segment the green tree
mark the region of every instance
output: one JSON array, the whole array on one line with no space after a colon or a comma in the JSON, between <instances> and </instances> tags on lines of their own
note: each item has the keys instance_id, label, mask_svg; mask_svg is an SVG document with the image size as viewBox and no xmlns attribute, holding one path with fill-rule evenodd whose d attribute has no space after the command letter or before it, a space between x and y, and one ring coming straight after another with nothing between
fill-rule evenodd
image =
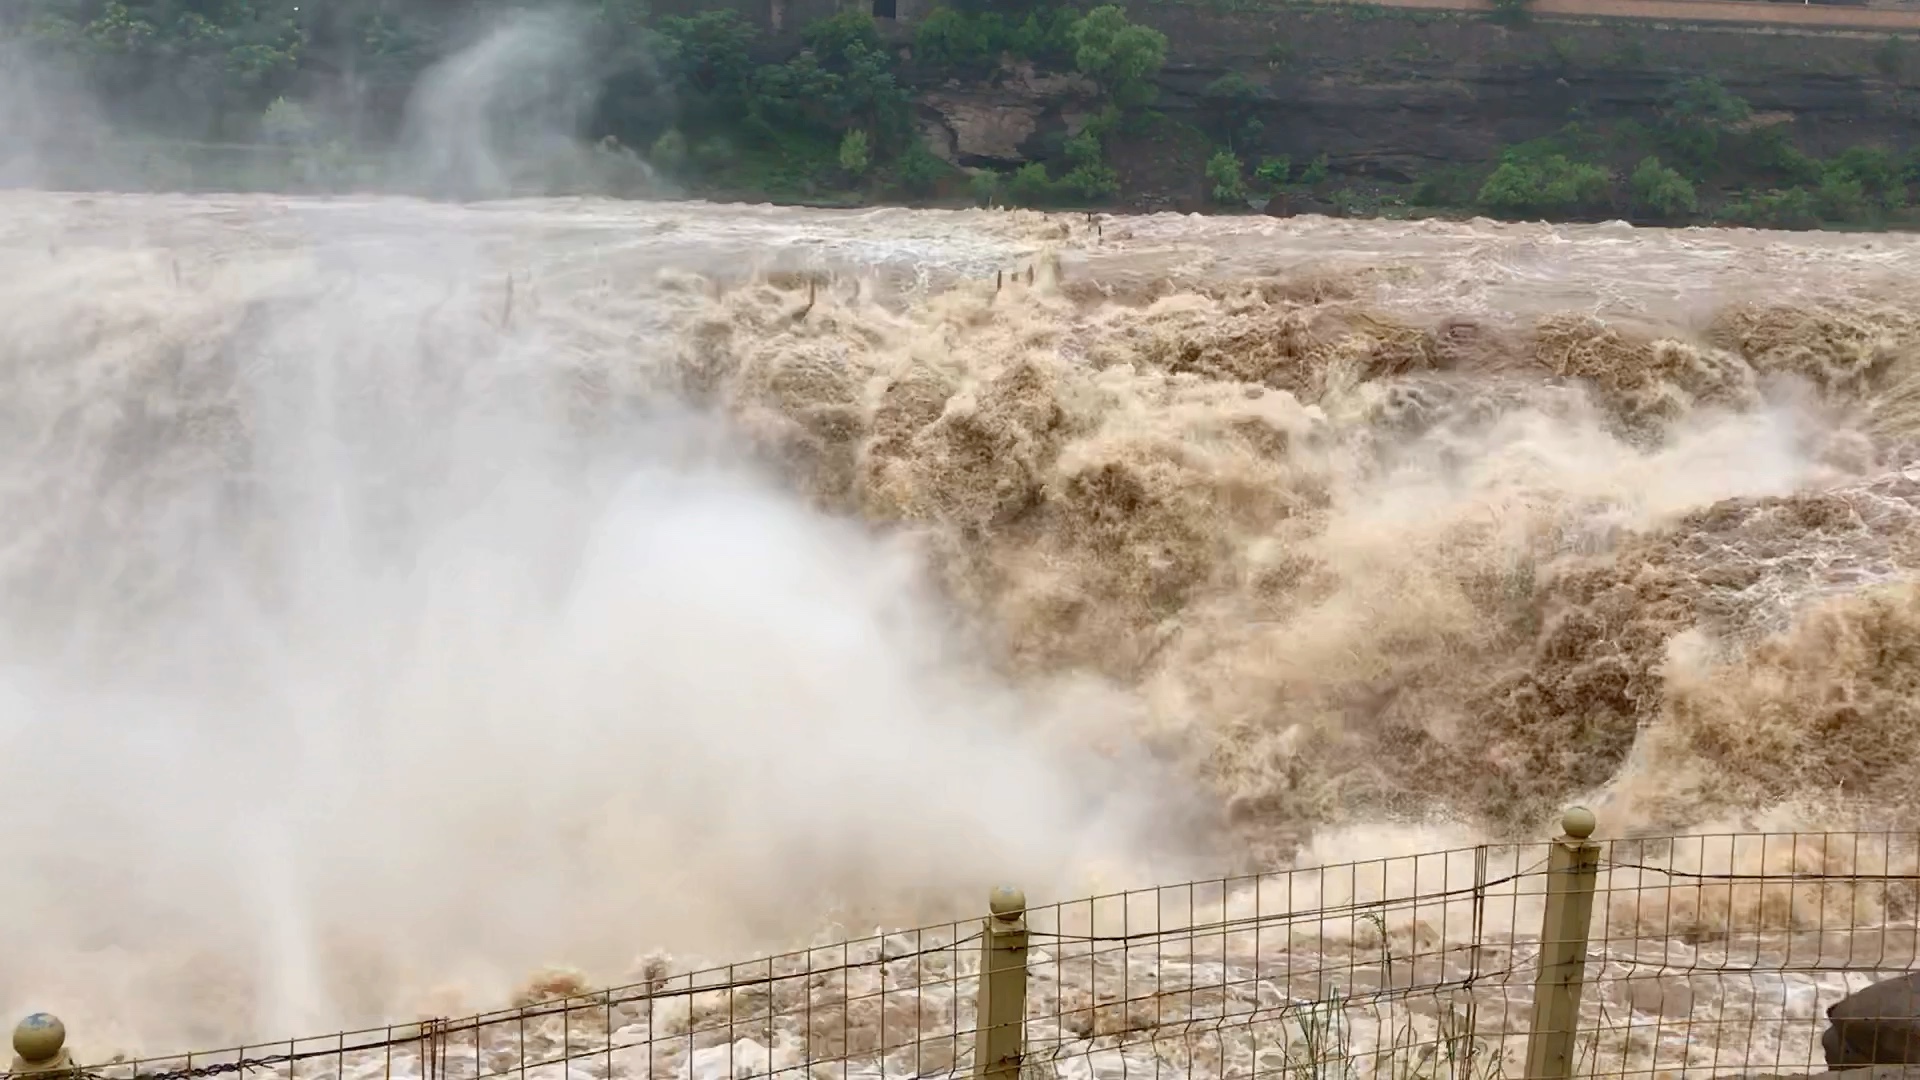
<instances>
[{"instance_id":1,"label":"green tree","mask_svg":"<svg viewBox=\"0 0 1920 1080\"><path fill-rule=\"evenodd\" d=\"M1239 157L1229 150L1221 150L1211 156L1205 165L1205 174L1211 186L1211 195L1214 201L1223 204L1244 203L1248 194L1243 175L1243 165Z\"/></svg>"},{"instance_id":2,"label":"green tree","mask_svg":"<svg viewBox=\"0 0 1920 1080\"><path fill-rule=\"evenodd\" d=\"M1095 8L1074 24L1071 34L1075 47L1074 59L1077 69L1094 80L1114 103L1125 110L1150 104L1157 96L1158 89L1154 81L1164 64L1168 42L1165 35L1154 29L1132 23L1119 6L1107 4Z\"/></svg>"},{"instance_id":3,"label":"green tree","mask_svg":"<svg viewBox=\"0 0 1920 1080\"><path fill-rule=\"evenodd\" d=\"M649 163L655 168L669 175L680 173L685 167L689 156L688 144L684 134L677 128L670 128L654 141L647 156Z\"/></svg>"},{"instance_id":4,"label":"green tree","mask_svg":"<svg viewBox=\"0 0 1920 1080\"><path fill-rule=\"evenodd\" d=\"M743 104L753 79L754 65L750 54L759 33L734 10L717 10L689 17L667 17L660 21L658 46L660 68L681 94L695 96L712 105L725 108Z\"/></svg>"},{"instance_id":5,"label":"green tree","mask_svg":"<svg viewBox=\"0 0 1920 1080\"><path fill-rule=\"evenodd\" d=\"M1752 116L1749 104L1711 77L1693 77L1678 82L1667 91L1656 130L1660 142L1672 157L1697 176L1704 175L1722 165L1721 144Z\"/></svg>"},{"instance_id":6,"label":"green tree","mask_svg":"<svg viewBox=\"0 0 1920 1080\"><path fill-rule=\"evenodd\" d=\"M1014 171L1006 185L1006 196L1015 203L1024 206L1040 206L1051 202L1055 195L1055 189L1042 164L1037 162L1029 162Z\"/></svg>"},{"instance_id":7,"label":"green tree","mask_svg":"<svg viewBox=\"0 0 1920 1080\"><path fill-rule=\"evenodd\" d=\"M1476 200L1490 212L1501 215L1554 215L1592 213L1607 207L1610 181L1605 170L1595 165L1574 162L1558 154L1532 160L1511 156L1498 167L1482 186Z\"/></svg>"},{"instance_id":8,"label":"green tree","mask_svg":"<svg viewBox=\"0 0 1920 1080\"><path fill-rule=\"evenodd\" d=\"M1033 9L1017 22L1008 22L1005 49L1013 54L1047 66L1064 68L1074 66L1077 47L1073 32L1081 16L1073 7L1043 5Z\"/></svg>"},{"instance_id":9,"label":"green tree","mask_svg":"<svg viewBox=\"0 0 1920 1080\"><path fill-rule=\"evenodd\" d=\"M1759 126L1751 126L1729 138L1733 152L1722 161L1723 170L1738 176L1757 177L1791 186L1817 184L1825 173L1822 164L1803 152L1791 142L1786 125L1770 124Z\"/></svg>"},{"instance_id":10,"label":"green tree","mask_svg":"<svg viewBox=\"0 0 1920 1080\"><path fill-rule=\"evenodd\" d=\"M1906 203L1906 180L1901 160L1892 152L1881 146L1860 145L1849 148L1829 161L1823 170L1822 180L1833 177L1858 183L1863 196L1875 209L1884 211L1897 209Z\"/></svg>"},{"instance_id":11,"label":"green tree","mask_svg":"<svg viewBox=\"0 0 1920 1080\"><path fill-rule=\"evenodd\" d=\"M883 47L872 17L859 10L847 9L832 16L816 20L802 30L802 42L819 57L824 65L836 71L851 63L853 58L863 54L883 52Z\"/></svg>"},{"instance_id":12,"label":"green tree","mask_svg":"<svg viewBox=\"0 0 1920 1080\"><path fill-rule=\"evenodd\" d=\"M1751 107L1744 99L1734 94L1716 79L1708 75L1682 80L1669 90L1664 110L1667 119L1724 129L1744 122L1751 117Z\"/></svg>"},{"instance_id":13,"label":"green tree","mask_svg":"<svg viewBox=\"0 0 1920 1080\"><path fill-rule=\"evenodd\" d=\"M1100 202L1118 193L1120 186L1118 174L1113 168L1099 161L1078 164L1056 182L1056 187L1061 193L1083 202Z\"/></svg>"},{"instance_id":14,"label":"green tree","mask_svg":"<svg viewBox=\"0 0 1920 1080\"><path fill-rule=\"evenodd\" d=\"M855 180L864 176L871 165L870 143L866 132L858 129L846 131L839 145L837 160L842 170Z\"/></svg>"},{"instance_id":15,"label":"green tree","mask_svg":"<svg viewBox=\"0 0 1920 1080\"><path fill-rule=\"evenodd\" d=\"M915 30L914 55L918 61L938 69L976 70L991 67L995 60L997 51L1004 46L1001 33L1005 22L997 14L975 15L963 13L947 7L941 7L928 14Z\"/></svg>"},{"instance_id":16,"label":"green tree","mask_svg":"<svg viewBox=\"0 0 1920 1080\"><path fill-rule=\"evenodd\" d=\"M591 31L590 38L596 55L610 74L628 71L647 69L658 50L657 34L649 25L650 12L647 0L595 0L589 7Z\"/></svg>"},{"instance_id":17,"label":"green tree","mask_svg":"<svg viewBox=\"0 0 1920 1080\"><path fill-rule=\"evenodd\" d=\"M1804 189L1796 187L1781 190L1749 191L1727 202L1720 210L1719 220L1729 224L1791 229L1816 227L1820 220L1814 197Z\"/></svg>"},{"instance_id":18,"label":"green tree","mask_svg":"<svg viewBox=\"0 0 1920 1080\"><path fill-rule=\"evenodd\" d=\"M114 0L90 5L40 2L40 13L31 20L38 44L65 53L83 71L97 93L120 116L150 130L187 135L239 137L249 133L268 104L288 88L306 51L307 40L299 5L289 0Z\"/></svg>"},{"instance_id":19,"label":"green tree","mask_svg":"<svg viewBox=\"0 0 1920 1080\"><path fill-rule=\"evenodd\" d=\"M1677 171L1665 166L1654 156L1648 156L1639 163L1629 180L1634 208L1642 214L1655 219L1675 219L1694 213L1697 209L1697 198L1693 185Z\"/></svg>"},{"instance_id":20,"label":"green tree","mask_svg":"<svg viewBox=\"0 0 1920 1080\"><path fill-rule=\"evenodd\" d=\"M1840 170L1829 170L1813 194L1813 199L1818 215L1825 220L1851 223L1864 221L1871 216L1871 204L1863 184L1856 178Z\"/></svg>"},{"instance_id":21,"label":"green tree","mask_svg":"<svg viewBox=\"0 0 1920 1080\"><path fill-rule=\"evenodd\" d=\"M1211 119L1215 136L1233 146L1243 148L1257 141L1263 126L1257 115L1264 96L1262 89L1238 72L1231 72L1208 85L1202 92L1203 114Z\"/></svg>"},{"instance_id":22,"label":"green tree","mask_svg":"<svg viewBox=\"0 0 1920 1080\"><path fill-rule=\"evenodd\" d=\"M280 144L299 146L311 143L315 136L315 127L301 106L282 97L278 97L266 108L261 121L261 134L267 141Z\"/></svg>"},{"instance_id":23,"label":"green tree","mask_svg":"<svg viewBox=\"0 0 1920 1080\"><path fill-rule=\"evenodd\" d=\"M914 195L925 195L934 191L942 175L949 171L949 166L917 139L900 158L895 169L896 178L901 188Z\"/></svg>"},{"instance_id":24,"label":"green tree","mask_svg":"<svg viewBox=\"0 0 1920 1080\"><path fill-rule=\"evenodd\" d=\"M972 175L969 185L970 192L976 204L985 207L993 205L999 198L1002 184L1000 175L992 170L980 170Z\"/></svg>"}]
</instances>

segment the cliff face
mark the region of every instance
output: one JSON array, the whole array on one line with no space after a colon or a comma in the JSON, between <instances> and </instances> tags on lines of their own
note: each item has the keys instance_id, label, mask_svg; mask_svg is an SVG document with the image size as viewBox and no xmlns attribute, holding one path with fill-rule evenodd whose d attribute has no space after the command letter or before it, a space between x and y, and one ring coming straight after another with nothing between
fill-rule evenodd
<instances>
[{"instance_id":1,"label":"cliff face","mask_svg":"<svg viewBox=\"0 0 1920 1080\"><path fill-rule=\"evenodd\" d=\"M1876 142L1903 149L1920 143L1920 43L1868 32L1806 32L1647 21L1540 19L1516 28L1470 13L1349 5L1296 6L1264 11L1221 12L1190 5L1140 4L1130 14L1168 34L1170 47L1158 108L1171 119L1208 132L1224 131L1223 103L1204 93L1215 80L1236 71L1259 89L1245 109L1262 122L1254 144L1238 146L1243 158L1285 154L1300 163L1324 152L1336 177L1404 184L1444 166L1488 162L1506 145L1546 135L1579 116L1598 121L1651 118L1663 95L1679 79L1710 74L1772 120L1791 123L1795 141L1812 154L1827 155L1852 145ZM1086 108L1079 83L1017 75L986 83L932 87L920 96L923 125L951 159L965 165L1008 165L1051 156ZM1185 202L1198 197L1206 142L1181 147L1163 138L1121 140L1112 148L1115 165L1149 201Z\"/></svg>"}]
</instances>

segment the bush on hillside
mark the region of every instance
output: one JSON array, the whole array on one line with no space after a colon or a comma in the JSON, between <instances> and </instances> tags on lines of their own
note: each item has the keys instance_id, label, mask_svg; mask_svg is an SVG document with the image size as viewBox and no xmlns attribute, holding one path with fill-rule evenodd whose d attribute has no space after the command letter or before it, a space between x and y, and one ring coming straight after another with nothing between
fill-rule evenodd
<instances>
[{"instance_id":1,"label":"bush on hillside","mask_svg":"<svg viewBox=\"0 0 1920 1080\"><path fill-rule=\"evenodd\" d=\"M1077 69L1098 83L1109 100L1124 110L1148 105L1157 97L1158 89L1154 81L1165 62L1168 40L1160 31L1133 23L1119 5L1107 4L1092 9L1073 26L1071 33L1075 48L1074 58Z\"/></svg>"},{"instance_id":2,"label":"bush on hillside","mask_svg":"<svg viewBox=\"0 0 1920 1080\"><path fill-rule=\"evenodd\" d=\"M1647 217L1660 220L1670 220L1693 214L1699 205L1693 184L1677 171L1662 164L1657 157L1649 156L1639 163L1629 180L1634 211Z\"/></svg>"},{"instance_id":3,"label":"bush on hillside","mask_svg":"<svg viewBox=\"0 0 1920 1080\"><path fill-rule=\"evenodd\" d=\"M1205 167L1205 174L1211 186L1210 193L1215 202L1227 205L1245 203L1248 193L1242 174L1244 166L1238 156L1228 150L1221 150L1212 155Z\"/></svg>"},{"instance_id":4,"label":"bush on hillside","mask_svg":"<svg viewBox=\"0 0 1920 1080\"><path fill-rule=\"evenodd\" d=\"M1561 155L1552 155L1541 159L1528 161L1509 160L1502 163L1487 180L1478 193L1477 200L1487 211L1500 215L1589 215L1609 208L1609 177L1605 170L1595 165L1574 162Z\"/></svg>"},{"instance_id":5,"label":"bush on hillside","mask_svg":"<svg viewBox=\"0 0 1920 1080\"><path fill-rule=\"evenodd\" d=\"M1817 227L1820 221L1813 195L1802 188L1793 188L1745 192L1724 204L1717 216L1722 223L1762 228L1800 229Z\"/></svg>"}]
</instances>

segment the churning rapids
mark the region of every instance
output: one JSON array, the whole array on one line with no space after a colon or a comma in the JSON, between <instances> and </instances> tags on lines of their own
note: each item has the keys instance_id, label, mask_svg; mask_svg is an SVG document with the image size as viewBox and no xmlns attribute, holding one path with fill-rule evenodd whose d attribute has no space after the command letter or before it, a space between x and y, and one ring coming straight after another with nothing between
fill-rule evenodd
<instances>
[{"instance_id":1,"label":"churning rapids","mask_svg":"<svg viewBox=\"0 0 1920 1080\"><path fill-rule=\"evenodd\" d=\"M1568 800L1589 800L1610 834L1724 824L1858 826L1913 810L1920 690L1920 239L1728 231L884 210L859 213L568 200L493 202L0 194L0 812L8 826L0 1000L61 1011L89 1043L156 1048L496 1004L543 962L614 978L649 947L713 956L791 942L834 920L866 927L969 913L1000 879L1050 898L1213 871L1384 855L1485 836L1542 836Z\"/></svg>"}]
</instances>

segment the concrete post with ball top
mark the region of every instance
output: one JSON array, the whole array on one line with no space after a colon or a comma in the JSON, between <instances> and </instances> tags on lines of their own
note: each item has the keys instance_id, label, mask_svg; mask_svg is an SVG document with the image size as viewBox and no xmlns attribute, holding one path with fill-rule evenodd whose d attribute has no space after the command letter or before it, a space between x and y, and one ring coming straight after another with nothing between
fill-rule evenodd
<instances>
[{"instance_id":1,"label":"concrete post with ball top","mask_svg":"<svg viewBox=\"0 0 1920 1080\"><path fill-rule=\"evenodd\" d=\"M976 1011L975 1080L1017 1080L1022 1062L1027 985L1028 932L1025 895L1020 890L1003 886L992 891L989 903L990 914L984 921Z\"/></svg>"},{"instance_id":2,"label":"concrete post with ball top","mask_svg":"<svg viewBox=\"0 0 1920 1080\"><path fill-rule=\"evenodd\" d=\"M1583 807L1572 807L1562 817L1562 834L1551 842L1541 941L1525 1070L1526 1080L1564 1080L1572 1075L1588 941L1601 847L1590 839L1598 826L1595 816Z\"/></svg>"},{"instance_id":3,"label":"concrete post with ball top","mask_svg":"<svg viewBox=\"0 0 1920 1080\"><path fill-rule=\"evenodd\" d=\"M14 1076L33 1074L54 1074L72 1072L75 1068L65 1044L66 1030L58 1018L46 1013L35 1013L22 1020L15 1028L12 1039L14 1055L9 1071Z\"/></svg>"}]
</instances>

